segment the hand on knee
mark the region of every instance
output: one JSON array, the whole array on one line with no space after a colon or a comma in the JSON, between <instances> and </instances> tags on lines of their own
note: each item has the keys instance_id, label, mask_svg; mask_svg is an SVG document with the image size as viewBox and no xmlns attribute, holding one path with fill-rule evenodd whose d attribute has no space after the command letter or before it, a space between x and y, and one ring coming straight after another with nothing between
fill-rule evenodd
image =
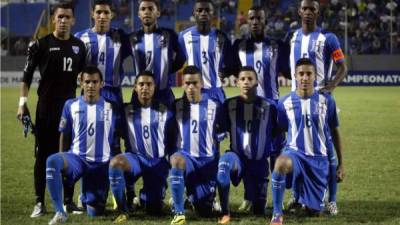
<instances>
[{"instance_id":1,"label":"hand on knee","mask_svg":"<svg viewBox=\"0 0 400 225\"><path fill-rule=\"evenodd\" d=\"M130 170L130 166L129 162L125 156L121 154L116 156L111 160L110 165L110 169L113 168L115 168L120 169L124 171L128 171Z\"/></svg>"}]
</instances>

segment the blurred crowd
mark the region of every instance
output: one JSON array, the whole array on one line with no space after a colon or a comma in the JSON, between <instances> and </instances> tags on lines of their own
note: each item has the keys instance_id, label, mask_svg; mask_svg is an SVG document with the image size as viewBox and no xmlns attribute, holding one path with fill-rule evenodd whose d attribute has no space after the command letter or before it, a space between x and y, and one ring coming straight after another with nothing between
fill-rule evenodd
<instances>
[{"instance_id":1,"label":"blurred crowd","mask_svg":"<svg viewBox=\"0 0 400 225\"><path fill-rule=\"evenodd\" d=\"M320 18L319 25L323 28L336 34L341 42L343 48L345 48L345 41L346 25L348 35L347 44L349 54L400 54L400 0L320 0ZM265 10L267 19L265 32L271 37L282 39L286 37L292 31L300 27L297 8L298 1L286 0L269 0L267 1L260 1ZM249 33L246 18L246 12L237 12L237 0L215 0L221 30L229 34L231 38L239 37ZM175 16L176 10L176 4L185 4L192 0L166 0L161 2L161 15L167 19ZM130 0L113 0L116 6L116 16L125 18L127 25L131 22L130 4ZM26 47L27 38L16 38L12 45L11 54L19 55L25 52L20 50ZM11 2L42 2L47 0L11 0ZM239 28L239 33L235 36L235 27ZM52 4L59 0L51 0ZM232 18L225 15L234 15Z\"/></svg>"}]
</instances>

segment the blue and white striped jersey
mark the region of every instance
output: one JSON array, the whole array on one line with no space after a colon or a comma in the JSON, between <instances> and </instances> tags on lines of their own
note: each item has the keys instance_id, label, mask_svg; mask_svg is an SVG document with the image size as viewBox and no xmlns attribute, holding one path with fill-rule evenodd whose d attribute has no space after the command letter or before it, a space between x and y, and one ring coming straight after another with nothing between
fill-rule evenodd
<instances>
[{"instance_id":1,"label":"blue and white striped jersey","mask_svg":"<svg viewBox=\"0 0 400 225\"><path fill-rule=\"evenodd\" d=\"M136 99L132 102L125 105L125 118L127 129L125 136L127 136L125 141L126 145L126 151L130 151L144 156L148 158L161 158L170 153L171 143L171 136L168 132L173 121L173 112L165 105L158 102L153 102L151 106L146 108L141 106L139 102Z\"/></svg>"},{"instance_id":2,"label":"blue and white striped jersey","mask_svg":"<svg viewBox=\"0 0 400 225\"><path fill-rule=\"evenodd\" d=\"M193 65L199 68L202 73L204 89L217 88L223 87L221 81L218 75L219 72L224 73L231 67L232 63L231 45L230 41L224 33L214 28L213 27L208 35L203 35L199 33L196 26L194 26L182 31L179 35L179 40L180 48L182 48L187 60L187 65Z\"/></svg>"},{"instance_id":3,"label":"blue and white striped jersey","mask_svg":"<svg viewBox=\"0 0 400 225\"><path fill-rule=\"evenodd\" d=\"M230 149L242 156L252 160L259 160L268 156L272 150L272 133L277 127L277 111L275 103L262 97L258 97L253 103L247 103L239 96L238 96L225 100L224 109L228 113L229 117L226 128L230 135L231 144Z\"/></svg>"},{"instance_id":4,"label":"blue and white striped jersey","mask_svg":"<svg viewBox=\"0 0 400 225\"><path fill-rule=\"evenodd\" d=\"M157 89L160 90L170 89L169 76L179 70L183 66L185 59L182 50L180 50L178 43L178 37L174 30L164 28L158 28L152 33L145 33L142 29L130 35L129 39L132 47L132 51L134 55L134 62L136 73L136 75L145 70L152 71L155 76L155 80Z\"/></svg>"},{"instance_id":5,"label":"blue and white striped jersey","mask_svg":"<svg viewBox=\"0 0 400 225\"><path fill-rule=\"evenodd\" d=\"M105 101L103 97L100 97L96 104L89 104L85 102L82 96L69 100L65 103L59 127L59 131L67 135L71 135L72 142L70 152L79 156L89 162L108 162L112 154L110 146L112 142L115 131L119 122L119 116L116 111L113 110L111 103Z\"/></svg>"},{"instance_id":6,"label":"blue and white striped jersey","mask_svg":"<svg viewBox=\"0 0 400 225\"><path fill-rule=\"evenodd\" d=\"M292 80L292 91L296 90L295 71L295 66L297 61L301 58L308 58L312 61L316 68L317 79L315 85L316 89L318 90L325 86L332 78L332 74L333 62L338 63L344 62L344 56L337 38L333 33L322 31L321 28L317 28L314 32L308 34L304 34L301 28L295 31L290 41L290 64Z\"/></svg>"},{"instance_id":7,"label":"blue and white striped jersey","mask_svg":"<svg viewBox=\"0 0 400 225\"><path fill-rule=\"evenodd\" d=\"M130 46L129 41L126 34L122 30L118 29L110 29L110 31L104 34L99 34L91 30L93 29L86 29L75 34L75 36L81 40L85 44L87 52L87 64L96 65L100 70L102 72L105 84L105 87L115 87L119 88L120 86L123 74L123 60L131 54Z\"/></svg>"},{"instance_id":8,"label":"blue and white striped jersey","mask_svg":"<svg viewBox=\"0 0 400 225\"><path fill-rule=\"evenodd\" d=\"M218 135L222 127L221 123L223 114L221 116L222 105L210 98L207 98L205 94L203 94L202 99L199 103L194 104L189 102L186 97L178 99L175 103L175 116L177 131L176 146L177 148L187 152L194 157L214 157L219 155L219 151L217 147Z\"/></svg>"},{"instance_id":9,"label":"blue and white striped jersey","mask_svg":"<svg viewBox=\"0 0 400 225\"><path fill-rule=\"evenodd\" d=\"M289 58L287 47L285 50L282 43L277 41L271 40L266 38L262 41L257 41L253 38L249 37L247 38L236 40L234 44L234 52L236 59L241 66L252 66L257 73L258 82L259 84L257 88L257 95L267 98L278 100L279 96L278 73L280 72L289 71L287 59Z\"/></svg>"},{"instance_id":10,"label":"blue and white striped jersey","mask_svg":"<svg viewBox=\"0 0 400 225\"><path fill-rule=\"evenodd\" d=\"M278 104L278 123L281 128L288 132L287 139L287 143L286 147L303 153L308 156L327 156L327 149L331 140L330 137L330 128L338 127L339 125L334 98L329 94L320 94L316 92L309 98L305 99L300 98L295 92L292 92L280 100Z\"/></svg>"}]
</instances>

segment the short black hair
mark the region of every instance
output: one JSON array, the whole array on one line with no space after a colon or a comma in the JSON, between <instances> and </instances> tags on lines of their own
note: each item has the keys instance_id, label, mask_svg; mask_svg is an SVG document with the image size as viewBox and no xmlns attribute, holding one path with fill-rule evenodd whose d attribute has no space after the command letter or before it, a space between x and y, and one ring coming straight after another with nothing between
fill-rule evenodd
<instances>
[{"instance_id":1,"label":"short black hair","mask_svg":"<svg viewBox=\"0 0 400 225\"><path fill-rule=\"evenodd\" d=\"M161 11L160 4L161 3L157 0L140 0L139 3L139 7L141 3L144 2L153 2L156 6L159 11Z\"/></svg>"},{"instance_id":2,"label":"short black hair","mask_svg":"<svg viewBox=\"0 0 400 225\"><path fill-rule=\"evenodd\" d=\"M62 9L71 9L73 14L74 14L74 4L72 2L66 1L68 2L62 2L54 5L53 10L53 15L57 10L57 9L61 8Z\"/></svg>"},{"instance_id":3,"label":"short black hair","mask_svg":"<svg viewBox=\"0 0 400 225\"><path fill-rule=\"evenodd\" d=\"M195 4L198 3L204 3L202 2L206 3L210 3L213 7L214 5L213 1L209 0L196 0L195 3Z\"/></svg>"},{"instance_id":4,"label":"short black hair","mask_svg":"<svg viewBox=\"0 0 400 225\"><path fill-rule=\"evenodd\" d=\"M112 11L113 9L113 5L111 0L94 0L92 6L92 10L94 10L96 5L108 5Z\"/></svg>"},{"instance_id":5,"label":"short black hair","mask_svg":"<svg viewBox=\"0 0 400 225\"><path fill-rule=\"evenodd\" d=\"M296 63L295 68L296 68L303 65L309 65L314 67L315 70L315 66L312 61L308 58L300 58Z\"/></svg>"},{"instance_id":6,"label":"short black hair","mask_svg":"<svg viewBox=\"0 0 400 225\"><path fill-rule=\"evenodd\" d=\"M198 67L194 66L195 65L192 65L185 67L183 71L183 76L188 75L192 75L197 74L201 75L201 72Z\"/></svg>"},{"instance_id":7,"label":"short black hair","mask_svg":"<svg viewBox=\"0 0 400 225\"><path fill-rule=\"evenodd\" d=\"M253 5L248 11L252 10L255 11L264 11L265 12L263 7L259 5Z\"/></svg>"},{"instance_id":8,"label":"short black hair","mask_svg":"<svg viewBox=\"0 0 400 225\"><path fill-rule=\"evenodd\" d=\"M139 77L146 76L151 77L153 78L153 82L154 80L155 82L154 75L151 71L145 70L143 71L142 71L135 77L135 81L134 84L137 84L137 81Z\"/></svg>"},{"instance_id":9,"label":"short black hair","mask_svg":"<svg viewBox=\"0 0 400 225\"><path fill-rule=\"evenodd\" d=\"M256 72L252 66L245 66L241 67L238 73L237 77L239 77L239 74L242 72L252 72L254 73L257 80L258 80L257 72Z\"/></svg>"},{"instance_id":10,"label":"short black hair","mask_svg":"<svg viewBox=\"0 0 400 225\"><path fill-rule=\"evenodd\" d=\"M93 65L87 65L86 68L85 66L81 72L81 81L83 81L83 75L86 74L92 75L97 73L98 75L99 73L100 80L103 81L103 77L102 73L98 67Z\"/></svg>"}]
</instances>

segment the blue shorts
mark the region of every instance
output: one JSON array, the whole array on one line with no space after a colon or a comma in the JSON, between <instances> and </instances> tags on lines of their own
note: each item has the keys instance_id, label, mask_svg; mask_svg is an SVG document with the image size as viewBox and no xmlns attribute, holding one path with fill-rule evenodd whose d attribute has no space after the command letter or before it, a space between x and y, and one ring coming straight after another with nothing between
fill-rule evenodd
<instances>
[{"instance_id":1,"label":"blue shorts","mask_svg":"<svg viewBox=\"0 0 400 225\"><path fill-rule=\"evenodd\" d=\"M267 199L267 193L268 181L269 169L268 162L267 158L259 160L250 160L244 157L239 157L234 151L229 151L224 154L230 153L234 160L237 167L237 171L230 174L232 184L237 187L241 180L243 180L244 187L245 191L245 199L250 201L263 200Z\"/></svg>"},{"instance_id":2,"label":"blue shorts","mask_svg":"<svg viewBox=\"0 0 400 225\"><path fill-rule=\"evenodd\" d=\"M204 89L204 87L201 91L203 95L204 93L207 97L212 99L222 104L224 103L226 97L224 91L222 87L218 88L216 88Z\"/></svg>"},{"instance_id":3,"label":"blue shorts","mask_svg":"<svg viewBox=\"0 0 400 225\"><path fill-rule=\"evenodd\" d=\"M189 196L189 200L194 204L204 201L212 201L215 195L216 189L216 177L218 166L218 157L199 157L199 158L191 156L186 151L180 151L176 153L184 157L186 170L185 171L185 184L187 191L187 196Z\"/></svg>"},{"instance_id":4,"label":"blue shorts","mask_svg":"<svg viewBox=\"0 0 400 225\"><path fill-rule=\"evenodd\" d=\"M290 157L293 163L293 172L287 175L287 182L290 182L287 187L291 186L298 195L299 199L298 198L299 203L303 204L312 209L319 211L323 209L324 205L323 201L326 191L327 187L328 173L328 167L329 163L327 157L319 157L307 156L299 152L289 149L281 154Z\"/></svg>"},{"instance_id":5,"label":"blue shorts","mask_svg":"<svg viewBox=\"0 0 400 225\"><path fill-rule=\"evenodd\" d=\"M91 206L97 208L101 208L105 207L106 202L108 194L109 186L108 169L109 171L109 162L104 163L98 162L89 162L74 154L69 152L67 153L63 153L63 157L67 162L67 168L63 172L64 177L67 184L72 185L76 182L82 177L82 186L81 188L83 204Z\"/></svg>"},{"instance_id":6,"label":"blue shorts","mask_svg":"<svg viewBox=\"0 0 400 225\"><path fill-rule=\"evenodd\" d=\"M136 180L141 176L143 180L143 187L140 192L140 197L141 201L148 203L156 203L160 202L164 199L167 186L167 180L169 169L169 164L165 158L161 158L151 159L135 153L128 152L123 154L128 160L131 167L130 175L134 176L134 180Z\"/></svg>"}]
</instances>

